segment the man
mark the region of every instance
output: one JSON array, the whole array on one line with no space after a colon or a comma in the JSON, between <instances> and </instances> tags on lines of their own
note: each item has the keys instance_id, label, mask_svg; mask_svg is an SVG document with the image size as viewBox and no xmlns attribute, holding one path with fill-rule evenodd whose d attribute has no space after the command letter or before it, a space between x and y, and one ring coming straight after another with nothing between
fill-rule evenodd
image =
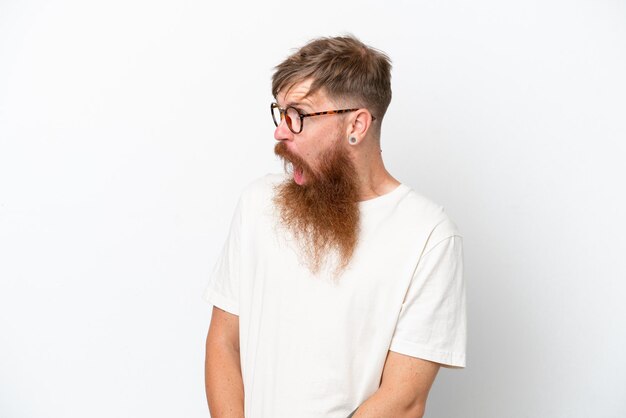
<instances>
[{"instance_id":1,"label":"man","mask_svg":"<svg viewBox=\"0 0 626 418\"><path fill-rule=\"evenodd\" d=\"M383 164L380 145L381 124L391 99L390 74L391 64L386 55L349 36L312 40L276 67L272 87L275 103L270 104L275 127L275 154L284 160L285 173L265 175L246 186L238 201L228 237L203 296L214 306L206 344L206 394L212 418L369 418L416 418L424 415L427 396L440 367L465 367L466 331L465 288L462 271L462 237L444 209L391 176Z\"/></svg>"}]
</instances>

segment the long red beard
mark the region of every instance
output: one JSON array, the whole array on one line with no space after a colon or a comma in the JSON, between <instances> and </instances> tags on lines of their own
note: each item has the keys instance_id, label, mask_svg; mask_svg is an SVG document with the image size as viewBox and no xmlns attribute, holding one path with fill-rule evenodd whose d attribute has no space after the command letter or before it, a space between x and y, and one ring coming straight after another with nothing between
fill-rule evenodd
<instances>
[{"instance_id":1,"label":"long red beard","mask_svg":"<svg viewBox=\"0 0 626 418\"><path fill-rule=\"evenodd\" d=\"M293 233L300 247L306 265L313 274L317 274L332 253L339 256L333 277L338 277L349 264L358 241L360 215L358 201L358 177L355 167L346 150L338 140L336 146L321 155L317 171L313 171L309 165L297 155L291 153L283 142L277 143L274 150L275 154L282 158L286 172L291 173L290 166L302 170L307 178L306 184L300 185L291 178L275 187L274 202L280 212L281 223Z\"/></svg>"}]
</instances>

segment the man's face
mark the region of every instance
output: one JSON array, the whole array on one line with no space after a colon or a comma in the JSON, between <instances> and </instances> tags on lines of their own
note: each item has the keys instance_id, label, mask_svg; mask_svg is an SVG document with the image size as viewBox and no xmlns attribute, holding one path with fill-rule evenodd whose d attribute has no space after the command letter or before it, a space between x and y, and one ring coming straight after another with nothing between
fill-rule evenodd
<instances>
[{"instance_id":1,"label":"man's face","mask_svg":"<svg viewBox=\"0 0 626 418\"><path fill-rule=\"evenodd\" d=\"M305 117L303 131L298 134L291 133L284 119L275 130L275 138L279 141L275 146L275 154L283 159L286 171L292 171L292 177L280 185L273 201L280 210L282 223L294 233L300 244L310 268L314 273L320 268L330 251L338 251L340 263L335 272L339 272L347 266L357 242L359 227L359 209L358 205L359 179L348 149L347 134L347 121L337 115ZM298 108L302 114L336 109L336 105L321 92L304 99L311 82L301 82L287 92L280 92L276 100L281 108L292 106Z\"/></svg>"},{"instance_id":2,"label":"man's face","mask_svg":"<svg viewBox=\"0 0 626 418\"><path fill-rule=\"evenodd\" d=\"M311 181L315 173L319 172L320 156L325 152L338 145L339 140L344 148L347 144L339 139L347 134L341 133L344 119L339 115L324 115L304 118L302 131L298 134L291 132L284 119L275 130L274 137L278 142L276 149L283 147L285 157L289 155L287 162L292 166L294 181L300 185L304 185ZM281 108L292 106L298 109L302 114L335 109L336 105L320 90L308 97L304 97L309 90L311 83L310 79L297 84L287 91L280 91L276 99L278 104Z\"/></svg>"}]
</instances>

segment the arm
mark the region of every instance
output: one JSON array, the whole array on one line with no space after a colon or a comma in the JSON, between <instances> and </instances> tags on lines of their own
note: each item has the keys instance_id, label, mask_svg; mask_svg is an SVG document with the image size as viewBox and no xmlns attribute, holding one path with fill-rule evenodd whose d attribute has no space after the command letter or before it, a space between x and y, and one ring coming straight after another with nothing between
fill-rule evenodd
<instances>
[{"instance_id":1,"label":"arm","mask_svg":"<svg viewBox=\"0 0 626 418\"><path fill-rule=\"evenodd\" d=\"M441 364L398 353L389 350L387 356L379 389L358 408L352 417L357 418L420 418L424 415L427 396Z\"/></svg>"},{"instance_id":2,"label":"arm","mask_svg":"<svg viewBox=\"0 0 626 418\"><path fill-rule=\"evenodd\" d=\"M244 418L244 391L239 351L239 317L214 306L206 343L205 376L205 389L211 418Z\"/></svg>"}]
</instances>

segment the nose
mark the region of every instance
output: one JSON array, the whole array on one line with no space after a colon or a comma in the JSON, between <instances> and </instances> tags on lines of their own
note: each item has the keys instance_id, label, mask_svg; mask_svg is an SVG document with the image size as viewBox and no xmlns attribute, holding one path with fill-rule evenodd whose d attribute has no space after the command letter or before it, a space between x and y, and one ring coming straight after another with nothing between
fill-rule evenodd
<instances>
[{"instance_id":1,"label":"nose","mask_svg":"<svg viewBox=\"0 0 626 418\"><path fill-rule=\"evenodd\" d=\"M282 118L279 124L276 128L274 134L274 138L278 141L288 140L292 140L294 135L288 127L285 118Z\"/></svg>"}]
</instances>

